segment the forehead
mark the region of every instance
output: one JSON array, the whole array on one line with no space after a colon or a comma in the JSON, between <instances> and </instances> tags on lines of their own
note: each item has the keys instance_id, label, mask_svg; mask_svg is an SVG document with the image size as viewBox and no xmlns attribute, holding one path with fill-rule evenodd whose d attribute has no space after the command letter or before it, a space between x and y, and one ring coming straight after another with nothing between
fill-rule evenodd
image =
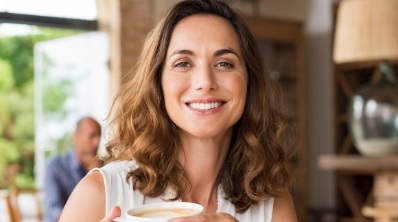
<instances>
[{"instance_id":1,"label":"forehead","mask_svg":"<svg viewBox=\"0 0 398 222\"><path fill-rule=\"evenodd\" d=\"M86 120L82 120L78 129L79 132L87 132L96 131L100 131L100 127L94 120L88 119L84 119Z\"/></svg>"},{"instance_id":2,"label":"forehead","mask_svg":"<svg viewBox=\"0 0 398 222\"><path fill-rule=\"evenodd\" d=\"M172 33L169 48L194 47L198 47L203 45L207 45L221 47L231 47L238 51L239 51L239 44L236 32L235 30L229 21L221 17L214 15L201 14L197 15L193 15L185 18L178 22Z\"/></svg>"}]
</instances>

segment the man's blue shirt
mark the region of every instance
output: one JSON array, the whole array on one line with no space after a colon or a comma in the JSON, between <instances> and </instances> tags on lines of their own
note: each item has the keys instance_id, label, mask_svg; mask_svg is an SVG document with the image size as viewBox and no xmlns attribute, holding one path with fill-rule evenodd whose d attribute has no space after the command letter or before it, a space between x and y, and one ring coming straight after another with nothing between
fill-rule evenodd
<instances>
[{"instance_id":1,"label":"man's blue shirt","mask_svg":"<svg viewBox=\"0 0 398 222\"><path fill-rule=\"evenodd\" d=\"M44 188L44 222L54 222L58 221L60 215L70 195L77 184L87 173L80 165L74 150L68 152L50 159L46 167L45 175Z\"/></svg>"}]
</instances>

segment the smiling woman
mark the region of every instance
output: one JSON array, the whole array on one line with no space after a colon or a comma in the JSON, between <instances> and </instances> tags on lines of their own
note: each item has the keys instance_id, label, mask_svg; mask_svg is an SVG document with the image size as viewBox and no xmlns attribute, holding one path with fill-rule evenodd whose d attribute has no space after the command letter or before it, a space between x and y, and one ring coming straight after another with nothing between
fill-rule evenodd
<instances>
[{"instance_id":1,"label":"smiling woman","mask_svg":"<svg viewBox=\"0 0 398 222\"><path fill-rule=\"evenodd\" d=\"M185 0L175 4L148 35L139 59L115 99L110 115L112 135L107 146L107 165L88 174L77 186L62 213L60 221L74 221L84 218L88 221L97 221L104 218L112 220L117 216L125 216L127 211L132 207L155 202L166 202L177 201L198 203L204 207L204 215L180 218L175 221L231 221L296 222L297 218L289 190L292 180L294 153L291 147L285 145L284 131L288 119L272 105L278 94L261 57L257 43L240 17L222 0ZM120 206L120 210L112 211L114 205Z\"/></svg>"}]
</instances>

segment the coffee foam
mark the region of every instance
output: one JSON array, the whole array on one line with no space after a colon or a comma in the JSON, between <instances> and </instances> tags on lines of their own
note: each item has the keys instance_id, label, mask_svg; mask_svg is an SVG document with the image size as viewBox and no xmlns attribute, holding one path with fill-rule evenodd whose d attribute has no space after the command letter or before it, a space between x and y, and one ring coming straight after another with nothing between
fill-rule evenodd
<instances>
[{"instance_id":1,"label":"coffee foam","mask_svg":"<svg viewBox=\"0 0 398 222\"><path fill-rule=\"evenodd\" d=\"M171 218L190 216L202 214L204 209L204 207L200 205L195 203L185 202L163 202L159 203L154 203L146 204L138 206L132 208L126 212L126 218L128 221L141 222L165 222Z\"/></svg>"},{"instance_id":2,"label":"coffee foam","mask_svg":"<svg viewBox=\"0 0 398 222\"><path fill-rule=\"evenodd\" d=\"M198 210L190 209L155 209L153 210L147 210L135 213L135 214L132 215L138 217L151 218L166 218L179 217L193 215Z\"/></svg>"}]
</instances>

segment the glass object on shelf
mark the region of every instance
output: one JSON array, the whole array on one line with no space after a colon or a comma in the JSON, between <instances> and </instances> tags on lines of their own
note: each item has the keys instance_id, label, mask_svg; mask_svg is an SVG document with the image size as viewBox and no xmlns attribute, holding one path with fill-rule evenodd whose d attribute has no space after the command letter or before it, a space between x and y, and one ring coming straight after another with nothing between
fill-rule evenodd
<instances>
[{"instance_id":1,"label":"glass object on shelf","mask_svg":"<svg viewBox=\"0 0 398 222\"><path fill-rule=\"evenodd\" d=\"M386 62L382 62L379 67L378 73L379 77L377 81L360 89L353 97L350 106L349 115L350 119L349 123L355 146L361 155L381 155L398 154L398 83L396 82L393 70L390 64Z\"/></svg>"}]
</instances>

